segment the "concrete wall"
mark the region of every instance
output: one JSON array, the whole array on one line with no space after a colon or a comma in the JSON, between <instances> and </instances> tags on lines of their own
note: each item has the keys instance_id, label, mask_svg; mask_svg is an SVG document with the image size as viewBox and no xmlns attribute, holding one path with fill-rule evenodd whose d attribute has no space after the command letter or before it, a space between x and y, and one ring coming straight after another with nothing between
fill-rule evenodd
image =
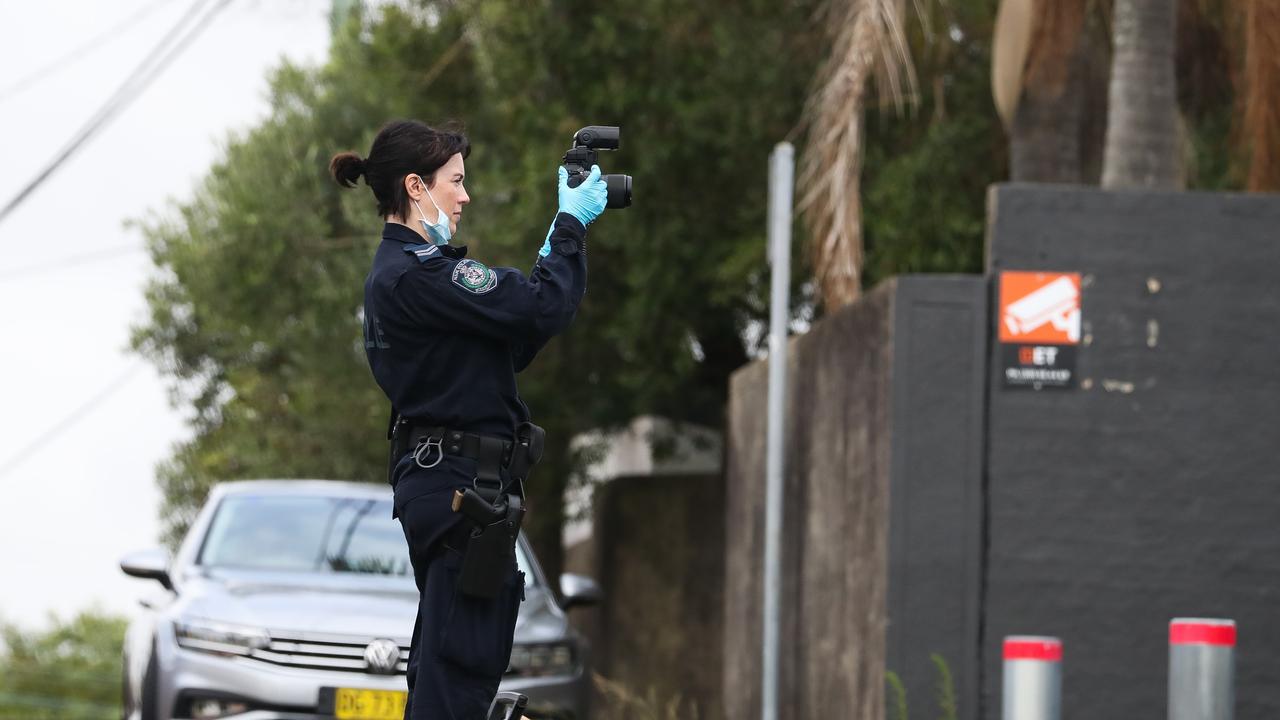
<instances>
[{"instance_id":1,"label":"concrete wall","mask_svg":"<svg viewBox=\"0 0 1280 720\"><path fill-rule=\"evenodd\" d=\"M977 666L983 394L986 285L979 277L901 277L875 289L860 301L829 316L790 343L788 375L780 675L780 717L808 719L832 714L871 720L884 716L886 664L903 678L911 706L932 715L938 675L929 655L938 653L954 676L961 711L971 718L977 702ZM767 363L761 361L738 371L731 382L727 452L727 503L724 700L727 717L757 717L760 699Z\"/></svg>"},{"instance_id":2,"label":"concrete wall","mask_svg":"<svg viewBox=\"0 0 1280 720\"><path fill-rule=\"evenodd\" d=\"M882 716L889 445L887 441L890 315L895 282L874 289L863 301L817 323L808 334L792 339L789 349L786 446L794 450L787 459L783 529L779 717L788 720L822 716L821 709L841 708L843 716L872 719ZM737 372L731 381L727 451L727 538L725 622L733 630L725 635L724 699L727 718L757 717L760 711L763 558L765 526L765 441L767 425L767 362L756 362Z\"/></svg>"},{"instance_id":3,"label":"concrete wall","mask_svg":"<svg viewBox=\"0 0 1280 720\"><path fill-rule=\"evenodd\" d=\"M991 343L988 553L984 654L984 718L999 717L1001 636L1013 633L1060 634L1065 641L1064 718L1166 717L1167 621L1174 616L1223 616L1239 621L1237 718L1274 717L1280 710L1280 522L1280 377L1275 356L1280 343L1280 197L1197 193L1108 192L1075 188L1003 185L990 193L989 270L1075 271L1083 274L1084 343L1079 349L1077 390L1036 392L1001 388L996 344Z\"/></svg>"},{"instance_id":4,"label":"concrete wall","mask_svg":"<svg viewBox=\"0 0 1280 720\"><path fill-rule=\"evenodd\" d=\"M583 469L584 481L571 484L565 494L565 508L569 517L562 532L562 546L568 549L591 539L595 521L592 505L599 486L621 477L692 476L720 476L722 472L723 444L721 433L711 428L689 423L674 423L658 416L638 416L624 427L610 431L593 431L580 434L571 441L571 449L590 459Z\"/></svg>"},{"instance_id":5,"label":"concrete wall","mask_svg":"<svg viewBox=\"0 0 1280 720\"><path fill-rule=\"evenodd\" d=\"M652 691L663 703L680 697L682 717L690 717L694 707L702 720L722 718L719 702L723 639L724 514L722 475L623 477L597 487L594 503L594 527L590 538L566 550L566 569L594 577L600 584L605 598L599 607L570 610L572 621L592 642L594 670L640 698ZM608 699L597 695L598 710Z\"/></svg>"}]
</instances>

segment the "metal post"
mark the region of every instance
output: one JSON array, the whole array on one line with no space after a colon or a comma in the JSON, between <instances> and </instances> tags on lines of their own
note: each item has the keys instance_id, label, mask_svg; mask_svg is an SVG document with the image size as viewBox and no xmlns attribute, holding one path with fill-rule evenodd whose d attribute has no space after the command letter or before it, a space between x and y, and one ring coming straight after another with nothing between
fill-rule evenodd
<instances>
[{"instance_id":1,"label":"metal post","mask_svg":"<svg viewBox=\"0 0 1280 720\"><path fill-rule=\"evenodd\" d=\"M1232 720L1234 706L1234 652L1236 641L1236 625L1233 620L1219 619L1177 618L1170 621L1169 640L1170 649L1169 661L1168 720Z\"/></svg>"},{"instance_id":2,"label":"metal post","mask_svg":"<svg viewBox=\"0 0 1280 720\"><path fill-rule=\"evenodd\" d=\"M1059 638L1032 636L1009 636L1004 639L1003 697L1002 720L1059 720L1061 712L1061 676L1062 644Z\"/></svg>"},{"instance_id":3,"label":"metal post","mask_svg":"<svg viewBox=\"0 0 1280 720\"><path fill-rule=\"evenodd\" d=\"M783 142L775 146L769 164L768 255L772 268L767 412L768 416L766 454L766 516L762 674L762 716L764 720L778 720L779 622L783 492L783 450L789 304L790 257L794 164L794 151L791 143Z\"/></svg>"}]
</instances>

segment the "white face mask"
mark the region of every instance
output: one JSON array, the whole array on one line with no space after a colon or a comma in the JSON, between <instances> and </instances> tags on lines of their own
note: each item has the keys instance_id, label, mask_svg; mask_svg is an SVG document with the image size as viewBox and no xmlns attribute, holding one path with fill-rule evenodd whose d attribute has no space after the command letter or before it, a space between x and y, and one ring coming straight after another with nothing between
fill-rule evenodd
<instances>
[{"instance_id":1,"label":"white face mask","mask_svg":"<svg viewBox=\"0 0 1280 720\"><path fill-rule=\"evenodd\" d=\"M449 222L449 216L437 205L429 192L426 192L428 198L436 208L438 212L437 220L434 224L428 223L417 201L413 201L420 214L420 222L428 236L437 246L448 245L451 240L451 228ZM427 183L423 182L425 189Z\"/></svg>"}]
</instances>

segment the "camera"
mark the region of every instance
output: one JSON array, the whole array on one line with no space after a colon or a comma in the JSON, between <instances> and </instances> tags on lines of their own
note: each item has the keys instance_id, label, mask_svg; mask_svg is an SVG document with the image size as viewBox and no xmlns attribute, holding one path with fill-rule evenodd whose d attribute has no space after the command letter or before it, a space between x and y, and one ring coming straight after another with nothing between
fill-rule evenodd
<instances>
[{"instance_id":1,"label":"camera","mask_svg":"<svg viewBox=\"0 0 1280 720\"><path fill-rule=\"evenodd\" d=\"M563 156L563 163L569 174L568 185L575 188L586 179L590 172L592 166L598 164L597 150L617 150L620 145L620 128L615 126L586 126L575 133L572 146ZM631 205L632 197L632 177L627 175L611 174L601 176L607 187L607 208L625 208Z\"/></svg>"}]
</instances>

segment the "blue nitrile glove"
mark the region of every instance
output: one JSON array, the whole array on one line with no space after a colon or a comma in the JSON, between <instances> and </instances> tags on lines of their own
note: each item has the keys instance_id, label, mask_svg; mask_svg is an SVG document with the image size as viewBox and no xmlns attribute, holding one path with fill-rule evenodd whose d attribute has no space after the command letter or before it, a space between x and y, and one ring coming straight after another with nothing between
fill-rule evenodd
<instances>
[{"instance_id":1,"label":"blue nitrile glove","mask_svg":"<svg viewBox=\"0 0 1280 720\"><path fill-rule=\"evenodd\" d=\"M598 165L593 165L587 178L575 188L568 187L568 170L562 165L558 170L559 185L558 196L558 212L570 213L585 226L591 223L605 210L607 202L607 185L601 178L601 172ZM551 249L549 239L554 227L554 219L539 254L542 258L548 256Z\"/></svg>"},{"instance_id":2,"label":"blue nitrile glove","mask_svg":"<svg viewBox=\"0 0 1280 720\"><path fill-rule=\"evenodd\" d=\"M574 216L585 226L589 224L605 211L607 199L607 185L601 178L601 171L598 165L593 165L588 177L574 189L568 186L568 173L564 165L558 169L559 185L558 198L560 212L566 212Z\"/></svg>"}]
</instances>

